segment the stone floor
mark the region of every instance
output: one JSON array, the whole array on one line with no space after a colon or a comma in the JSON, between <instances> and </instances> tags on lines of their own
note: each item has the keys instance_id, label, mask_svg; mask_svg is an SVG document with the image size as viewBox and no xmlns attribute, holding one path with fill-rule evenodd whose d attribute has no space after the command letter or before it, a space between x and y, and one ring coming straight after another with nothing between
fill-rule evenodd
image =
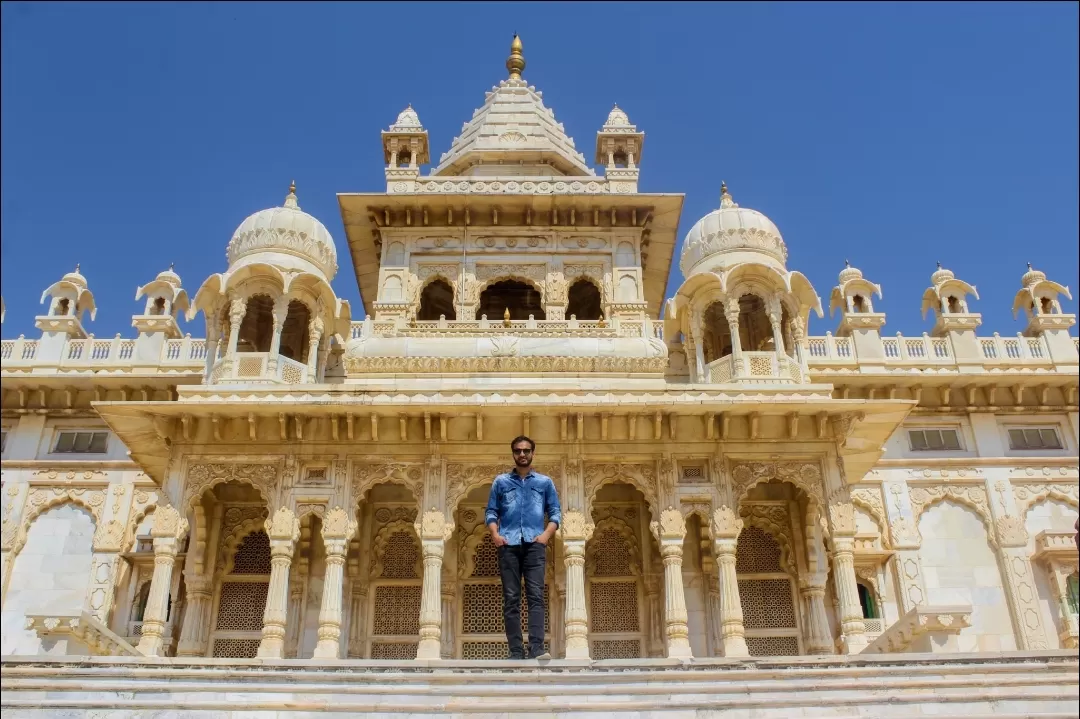
<instances>
[{"instance_id":1,"label":"stone floor","mask_svg":"<svg viewBox=\"0 0 1080 719\"><path fill-rule=\"evenodd\" d=\"M735 660L719 659L665 660L432 662L201 660L60 657L5 658L0 669L1 708L4 719L49 717L139 719L298 719L318 716L397 717L407 716L548 718L605 717L785 719L799 717L1031 717L1080 717L1080 663L1074 651L959 655L878 655L871 657L818 657Z\"/></svg>"}]
</instances>

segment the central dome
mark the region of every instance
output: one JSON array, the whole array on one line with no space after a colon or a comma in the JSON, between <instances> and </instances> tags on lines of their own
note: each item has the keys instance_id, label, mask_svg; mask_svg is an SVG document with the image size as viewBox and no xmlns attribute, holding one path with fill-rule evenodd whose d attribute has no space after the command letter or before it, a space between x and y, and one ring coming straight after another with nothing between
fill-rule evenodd
<instances>
[{"instance_id":1,"label":"central dome","mask_svg":"<svg viewBox=\"0 0 1080 719\"><path fill-rule=\"evenodd\" d=\"M761 213L751 209L739 207L728 192L726 184L722 184L720 208L703 217L690 229L684 241L679 266L685 278L697 271L709 271L740 262L756 261L774 265L781 271L785 269L787 250L781 235L774 223Z\"/></svg>"},{"instance_id":2,"label":"central dome","mask_svg":"<svg viewBox=\"0 0 1080 719\"><path fill-rule=\"evenodd\" d=\"M236 230L227 247L227 258L231 270L239 263L245 264L263 262L284 268L320 273L329 281L335 276L338 268L335 244L331 235L322 223L299 208L293 184L283 206L262 210L247 217Z\"/></svg>"}]
</instances>

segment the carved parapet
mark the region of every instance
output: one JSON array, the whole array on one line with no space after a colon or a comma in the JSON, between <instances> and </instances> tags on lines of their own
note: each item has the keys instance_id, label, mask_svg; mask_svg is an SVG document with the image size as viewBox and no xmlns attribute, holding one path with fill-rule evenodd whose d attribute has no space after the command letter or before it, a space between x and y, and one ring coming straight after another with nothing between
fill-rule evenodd
<instances>
[{"instance_id":1,"label":"carved parapet","mask_svg":"<svg viewBox=\"0 0 1080 719\"><path fill-rule=\"evenodd\" d=\"M62 639L67 640L68 645L66 653L70 655L88 654L92 656L143 656L133 646L109 629L88 612L84 611L77 615L27 615L25 629L35 631L41 639L56 640Z\"/></svg>"},{"instance_id":2,"label":"carved parapet","mask_svg":"<svg viewBox=\"0 0 1080 719\"><path fill-rule=\"evenodd\" d=\"M1072 566L1076 566L1078 562L1078 553L1075 541L1075 533L1071 531L1052 531L1048 530L1039 533L1035 539L1036 549L1032 559L1046 561L1053 561Z\"/></svg>"},{"instance_id":3,"label":"carved parapet","mask_svg":"<svg viewBox=\"0 0 1080 719\"><path fill-rule=\"evenodd\" d=\"M968 605L942 606L918 605L889 627L860 653L945 653L958 651L957 637L963 629L971 626L972 607Z\"/></svg>"}]
</instances>

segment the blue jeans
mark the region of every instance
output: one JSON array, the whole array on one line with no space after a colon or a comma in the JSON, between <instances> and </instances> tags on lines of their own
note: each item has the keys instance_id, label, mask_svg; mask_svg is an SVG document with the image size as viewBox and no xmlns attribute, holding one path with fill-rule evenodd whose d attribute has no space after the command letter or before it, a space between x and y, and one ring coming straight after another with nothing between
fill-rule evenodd
<instances>
[{"instance_id":1,"label":"blue jeans","mask_svg":"<svg viewBox=\"0 0 1080 719\"><path fill-rule=\"evenodd\" d=\"M517 545L505 545L498 548L499 565L503 591L503 611L505 630L508 641L510 658L524 658L524 651L521 624L521 587L524 580L528 611L528 630L530 655L536 657L544 652L544 624L545 614L544 599L546 546L538 542L530 542Z\"/></svg>"}]
</instances>

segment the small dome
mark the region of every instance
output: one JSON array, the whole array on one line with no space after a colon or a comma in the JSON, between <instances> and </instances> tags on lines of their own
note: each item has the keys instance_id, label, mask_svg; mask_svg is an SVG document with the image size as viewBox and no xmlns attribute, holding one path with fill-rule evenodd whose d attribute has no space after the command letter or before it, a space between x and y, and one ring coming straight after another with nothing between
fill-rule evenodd
<instances>
[{"instance_id":1,"label":"small dome","mask_svg":"<svg viewBox=\"0 0 1080 719\"><path fill-rule=\"evenodd\" d=\"M785 269L787 250L781 235L774 223L761 213L751 209L739 207L728 192L726 184L722 183L720 208L700 219L688 232L683 243L680 264L684 276L689 276L694 268L706 260L714 260L702 269L710 270L719 265L756 260L776 265L778 269ZM729 263L724 262L723 257L737 252L741 256Z\"/></svg>"},{"instance_id":2,"label":"small dome","mask_svg":"<svg viewBox=\"0 0 1080 719\"><path fill-rule=\"evenodd\" d=\"M80 265L77 264L75 270L64 275L61 281L67 281L83 289L87 288L87 282L85 277L80 272Z\"/></svg>"},{"instance_id":3,"label":"small dome","mask_svg":"<svg viewBox=\"0 0 1080 719\"><path fill-rule=\"evenodd\" d=\"M611 111L607 119L605 125L610 126L626 126L631 124L627 115L627 114L616 105L615 105Z\"/></svg>"},{"instance_id":4,"label":"small dome","mask_svg":"<svg viewBox=\"0 0 1080 719\"><path fill-rule=\"evenodd\" d=\"M937 269L931 276L931 281L933 285L937 286L955 278L955 274L951 271L942 267L941 263L937 263Z\"/></svg>"},{"instance_id":5,"label":"small dome","mask_svg":"<svg viewBox=\"0 0 1080 719\"><path fill-rule=\"evenodd\" d=\"M283 206L271 208L254 213L244 220L235 231L227 249L227 258L231 269L239 260L256 255L270 255L259 259L273 265L282 265L304 271L317 271L323 274L329 282L337 273L336 249L332 236L322 223L299 208L293 184ZM298 259L299 263L287 261L286 256Z\"/></svg>"},{"instance_id":6,"label":"small dome","mask_svg":"<svg viewBox=\"0 0 1080 719\"><path fill-rule=\"evenodd\" d=\"M842 286L850 281L863 278L863 273L857 268L851 266L850 263L846 262L845 267L839 274L839 284Z\"/></svg>"},{"instance_id":7,"label":"small dome","mask_svg":"<svg viewBox=\"0 0 1080 719\"><path fill-rule=\"evenodd\" d=\"M159 273L155 279L155 281L161 281L179 287L181 284L181 279L178 274L175 273L171 264L168 269Z\"/></svg>"},{"instance_id":8,"label":"small dome","mask_svg":"<svg viewBox=\"0 0 1080 719\"><path fill-rule=\"evenodd\" d=\"M1021 281L1023 286L1026 287L1045 281L1047 277L1045 273L1041 271L1033 269L1031 264L1027 263L1028 271L1022 276Z\"/></svg>"},{"instance_id":9,"label":"small dome","mask_svg":"<svg viewBox=\"0 0 1080 719\"><path fill-rule=\"evenodd\" d=\"M396 120L391 127L391 131L409 129L418 129L422 128L417 112L410 105L398 115Z\"/></svg>"}]
</instances>

